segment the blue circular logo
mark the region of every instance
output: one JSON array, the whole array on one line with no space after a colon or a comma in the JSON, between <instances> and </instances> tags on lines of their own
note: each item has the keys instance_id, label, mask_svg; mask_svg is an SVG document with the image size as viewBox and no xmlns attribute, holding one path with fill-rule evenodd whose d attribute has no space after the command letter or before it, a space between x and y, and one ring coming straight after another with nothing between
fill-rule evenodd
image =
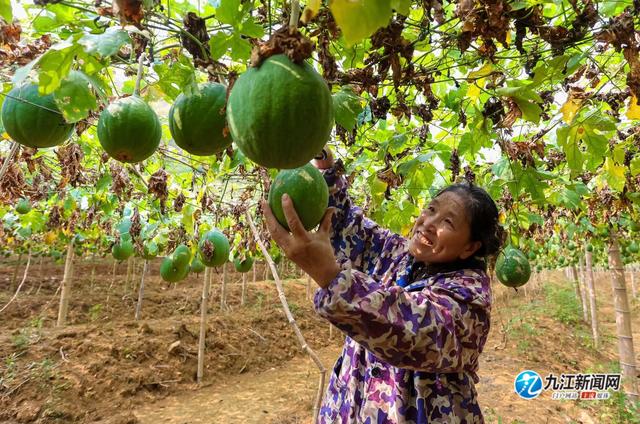
<instances>
[{"instance_id":1,"label":"blue circular logo","mask_svg":"<svg viewBox=\"0 0 640 424\"><path fill-rule=\"evenodd\" d=\"M543 390L542 379L535 371L526 370L517 375L514 381L514 390L519 396L525 399L532 399L537 397Z\"/></svg>"}]
</instances>

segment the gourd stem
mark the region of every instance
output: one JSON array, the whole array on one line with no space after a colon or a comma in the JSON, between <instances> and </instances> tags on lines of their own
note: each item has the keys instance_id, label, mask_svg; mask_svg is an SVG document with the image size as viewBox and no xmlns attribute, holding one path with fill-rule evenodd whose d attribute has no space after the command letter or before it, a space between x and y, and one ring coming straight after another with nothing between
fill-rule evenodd
<instances>
[{"instance_id":1,"label":"gourd stem","mask_svg":"<svg viewBox=\"0 0 640 424\"><path fill-rule=\"evenodd\" d=\"M147 189L148 189L148 185L144 178L140 173L135 167L134 165L131 165L127 168L132 172L138 177Z\"/></svg>"},{"instance_id":2,"label":"gourd stem","mask_svg":"<svg viewBox=\"0 0 640 424\"><path fill-rule=\"evenodd\" d=\"M137 97L139 96L140 88L141 81L143 73L143 63L146 56L145 52L141 52L138 62L138 68L134 91L133 95Z\"/></svg>"},{"instance_id":3,"label":"gourd stem","mask_svg":"<svg viewBox=\"0 0 640 424\"><path fill-rule=\"evenodd\" d=\"M299 18L300 12L300 5L298 0L292 0L291 5L291 12L290 17L289 28L290 32L291 32L297 29L298 25Z\"/></svg>"}]
</instances>

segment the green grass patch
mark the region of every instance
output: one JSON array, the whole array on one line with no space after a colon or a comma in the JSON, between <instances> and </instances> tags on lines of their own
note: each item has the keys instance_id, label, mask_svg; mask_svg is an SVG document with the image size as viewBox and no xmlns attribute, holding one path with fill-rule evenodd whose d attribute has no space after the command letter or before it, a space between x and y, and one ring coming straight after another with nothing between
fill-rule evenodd
<instances>
[{"instance_id":1,"label":"green grass patch","mask_svg":"<svg viewBox=\"0 0 640 424\"><path fill-rule=\"evenodd\" d=\"M546 312L556 320L568 325L576 325L581 324L582 318L582 311L580 303L576 296L574 287L570 285L562 286L548 284L544 286L544 291L546 302L544 307Z\"/></svg>"},{"instance_id":2,"label":"green grass patch","mask_svg":"<svg viewBox=\"0 0 640 424\"><path fill-rule=\"evenodd\" d=\"M611 392L611 397L604 402L607 411L600 416L602 422L607 422L625 424L640 424L640 402L631 403L626 395L622 390L617 392Z\"/></svg>"}]
</instances>

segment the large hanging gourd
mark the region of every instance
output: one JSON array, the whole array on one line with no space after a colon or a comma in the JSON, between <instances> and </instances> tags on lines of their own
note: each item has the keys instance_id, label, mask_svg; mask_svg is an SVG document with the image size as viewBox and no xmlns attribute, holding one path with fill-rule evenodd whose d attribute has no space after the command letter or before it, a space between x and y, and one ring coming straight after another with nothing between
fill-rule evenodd
<instances>
[{"instance_id":1,"label":"large hanging gourd","mask_svg":"<svg viewBox=\"0 0 640 424\"><path fill-rule=\"evenodd\" d=\"M327 85L320 75L306 61L299 65L293 62L284 54L270 56L258 67L250 68L237 79L230 93L227 108L227 118L230 131L234 141L243 154L256 163L265 167L291 169L304 165L320 152L328 140L334 123L334 114L331 94Z\"/></svg>"},{"instance_id":2,"label":"large hanging gourd","mask_svg":"<svg viewBox=\"0 0 640 424\"><path fill-rule=\"evenodd\" d=\"M12 88L7 95L2 107L2 122L7 133L14 141L26 147L39 148L53 147L61 144L70 137L74 129L74 125L66 122L55 102L53 94L49 94L44 96L40 95L36 83Z\"/></svg>"}]
</instances>

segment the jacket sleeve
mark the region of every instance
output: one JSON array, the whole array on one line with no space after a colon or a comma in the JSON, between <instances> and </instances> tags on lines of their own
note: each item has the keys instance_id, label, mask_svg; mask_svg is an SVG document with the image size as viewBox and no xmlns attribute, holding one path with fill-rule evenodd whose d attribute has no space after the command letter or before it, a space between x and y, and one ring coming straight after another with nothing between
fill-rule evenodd
<instances>
[{"instance_id":1,"label":"jacket sleeve","mask_svg":"<svg viewBox=\"0 0 640 424\"><path fill-rule=\"evenodd\" d=\"M365 274L352 268L348 262L342 262L342 270L327 288L316 291L314 302L316 311L356 341L364 346L379 358L396 367L432 372L460 372L464 366L480 354L488 333L490 305L489 296L482 296L469 287L478 283L475 277L465 276L450 279L441 284L426 287L420 291L408 291L397 285L382 288L380 284Z\"/></svg>"},{"instance_id":2,"label":"jacket sleeve","mask_svg":"<svg viewBox=\"0 0 640 424\"><path fill-rule=\"evenodd\" d=\"M347 259L351 261L353 268L368 273L372 271L383 251L389 250L404 240L401 236L381 227L373 221L365 217L361 208L354 206L347 192L348 184L346 178L342 175L338 175L335 167L323 172L326 181L329 187L329 206L336 208L332 221L332 229L331 242L337 259Z\"/></svg>"}]
</instances>

